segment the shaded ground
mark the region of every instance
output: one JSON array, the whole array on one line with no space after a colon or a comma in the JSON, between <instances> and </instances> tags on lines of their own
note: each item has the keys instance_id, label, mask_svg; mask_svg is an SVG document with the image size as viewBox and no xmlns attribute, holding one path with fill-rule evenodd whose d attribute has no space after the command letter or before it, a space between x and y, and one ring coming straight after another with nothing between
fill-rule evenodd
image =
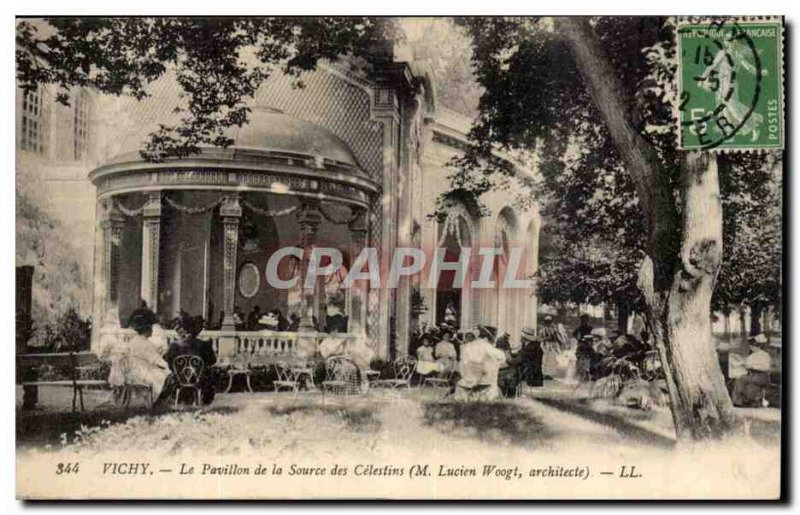
<instances>
[{"instance_id":1,"label":"shaded ground","mask_svg":"<svg viewBox=\"0 0 800 515\"><path fill-rule=\"evenodd\" d=\"M424 455L428 449L457 452L466 448L531 452L543 449L570 449L580 447L629 450L633 448L668 450L675 444L668 409L645 412L581 398L576 390L553 382L547 388L533 392L535 397L487 403L463 403L439 400L439 393L425 387L397 393L370 391L366 396L321 398L317 392L236 394L218 395L212 407L194 411L152 413L142 406L120 411L101 404L108 398L106 392L92 392L86 397L87 411L83 414L72 413L56 406L67 391L41 391L41 407L35 412L17 413L17 444L22 448L49 446L53 451L66 447L76 451L153 450L169 454L194 449L210 450L222 454L245 450L282 453L302 449L310 453L358 452L387 453L399 448ZM776 448L780 442L780 414L778 410L750 410L742 413L749 421L752 436L760 444Z\"/></svg>"},{"instance_id":2,"label":"shaded ground","mask_svg":"<svg viewBox=\"0 0 800 515\"><path fill-rule=\"evenodd\" d=\"M501 403L462 403L453 401L445 403L439 402L428 402L423 405L424 424L446 433L461 430L472 434L479 440L490 443L511 444L534 448L538 445L557 436L552 427L548 428L547 424L540 416L516 403L507 402Z\"/></svg>"}]
</instances>

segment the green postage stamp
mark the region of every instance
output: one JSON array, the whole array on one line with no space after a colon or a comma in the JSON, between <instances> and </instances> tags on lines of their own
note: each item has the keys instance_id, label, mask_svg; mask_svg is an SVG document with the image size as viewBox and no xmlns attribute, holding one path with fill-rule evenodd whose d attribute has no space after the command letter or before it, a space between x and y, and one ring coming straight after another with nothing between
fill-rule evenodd
<instances>
[{"instance_id":1,"label":"green postage stamp","mask_svg":"<svg viewBox=\"0 0 800 515\"><path fill-rule=\"evenodd\" d=\"M782 149L784 145L783 19L747 20L722 18L718 20L683 21L678 24L678 58L680 145L684 150L720 150L737 151Z\"/></svg>"}]
</instances>

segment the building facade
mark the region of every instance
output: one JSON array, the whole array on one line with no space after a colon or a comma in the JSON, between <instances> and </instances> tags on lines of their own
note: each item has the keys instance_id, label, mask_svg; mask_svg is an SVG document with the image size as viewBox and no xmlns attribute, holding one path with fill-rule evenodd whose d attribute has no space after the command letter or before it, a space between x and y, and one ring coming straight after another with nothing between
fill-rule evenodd
<instances>
[{"instance_id":1,"label":"building facade","mask_svg":"<svg viewBox=\"0 0 800 515\"><path fill-rule=\"evenodd\" d=\"M144 162L137 153L149 133L175 120L172 110L178 99L176 83L168 76L154 83L146 100L108 98L87 92L76 92L69 107L57 105L45 87L32 94L19 91L17 105L17 174L35 176L47 194L47 208L68 227L86 269L92 271L93 343L107 333L124 334L127 318L143 299L166 324L181 311L206 318L207 332L221 355L287 353L318 342L328 316L345 315L348 337L366 338L382 358L407 352L412 331L420 324L440 323L449 308L463 330L484 323L509 332L515 342L522 326L536 324L536 299L532 290L494 288L472 290L468 280L462 288L428 283L421 277L403 278L396 289L359 287L341 289L341 273L316 285L313 292L272 289L264 277L265 264L278 249L287 246L334 246L343 250L345 270L363 246L377 247L383 268L398 247L423 248L428 256L438 247L455 256L466 247L476 256L480 247L502 247L493 277L500 277L512 247L522 248L524 274L530 278L537 268L540 219L536 206L520 210L502 188L483 196L488 216L470 212L465 206L453 205L445 216L432 217L437 198L449 188L449 162L463 150L471 121L436 104L435 79L411 63L395 63L367 77L340 63L325 63L302 77L304 88L294 88L290 77L270 76L254 98L249 124L231 133L234 143L227 149L208 148L190 159ZM258 307L300 317L302 330L291 334L238 328L234 311L246 314ZM308 264L304 259L282 261L279 275L303 274ZM515 168L521 179L535 171Z\"/></svg>"}]
</instances>

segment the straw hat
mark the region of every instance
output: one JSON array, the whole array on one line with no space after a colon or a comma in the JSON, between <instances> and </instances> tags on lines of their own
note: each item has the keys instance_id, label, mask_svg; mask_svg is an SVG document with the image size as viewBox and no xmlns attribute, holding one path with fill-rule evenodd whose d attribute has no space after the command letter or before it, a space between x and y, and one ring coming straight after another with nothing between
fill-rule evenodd
<instances>
[{"instance_id":1,"label":"straw hat","mask_svg":"<svg viewBox=\"0 0 800 515\"><path fill-rule=\"evenodd\" d=\"M525 339L530 340L532 341L537 339L537 336L536 331L533 327L527 326L528 327L524 327L521 331L521 337Z\"/></svg>"},{"instance_id":2,"label":"straw hat","mask_svg":"<svg viewBox=\"0 0 800 515\"><path fill-rule=\"evenodd\" d=\"M605 328L601 327L596 328L592 329L591 334L593 336L601 337L602 338L606 337L607 334Z\"/></svg>"}]
</instances>

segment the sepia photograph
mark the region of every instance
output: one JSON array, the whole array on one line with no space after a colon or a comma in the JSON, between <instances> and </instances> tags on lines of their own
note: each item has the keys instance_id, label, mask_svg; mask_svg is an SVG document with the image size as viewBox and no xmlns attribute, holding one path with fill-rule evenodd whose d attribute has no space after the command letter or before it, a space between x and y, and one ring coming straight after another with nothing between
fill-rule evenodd
<instances>
[{"instance_id":1,"label":"sepia photograph","mask_svg":"<svg viewBox=\"0 0 800 515\"><path fill-rule=\"evenodd\" d=\"M18 12L15 21L15 379L16 498L26 500L779 500L787 494L782 472L783 428L784 253L785 41L784 16L27 16Z\"/></svg>"}]
</instances>

